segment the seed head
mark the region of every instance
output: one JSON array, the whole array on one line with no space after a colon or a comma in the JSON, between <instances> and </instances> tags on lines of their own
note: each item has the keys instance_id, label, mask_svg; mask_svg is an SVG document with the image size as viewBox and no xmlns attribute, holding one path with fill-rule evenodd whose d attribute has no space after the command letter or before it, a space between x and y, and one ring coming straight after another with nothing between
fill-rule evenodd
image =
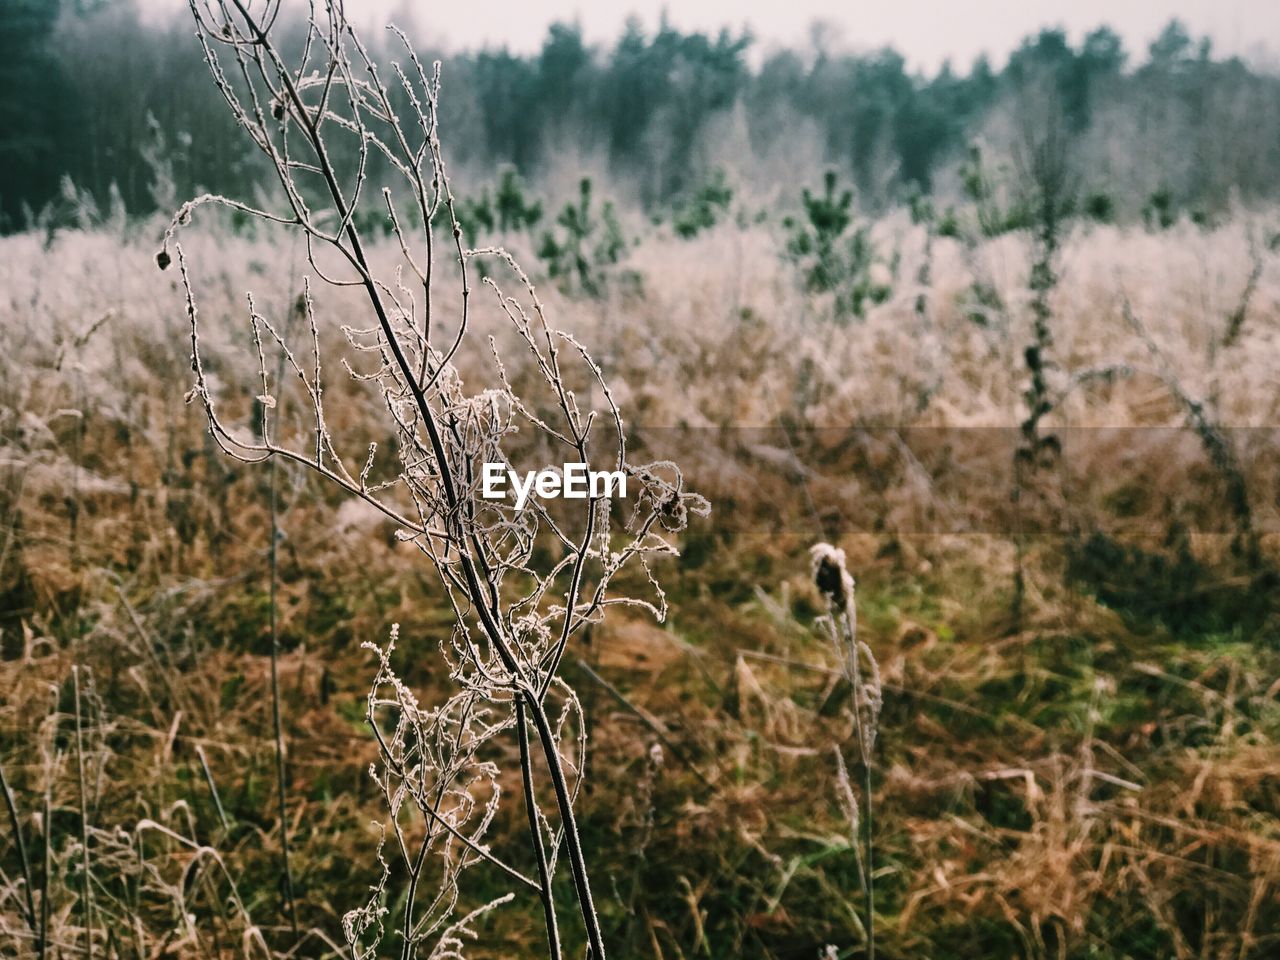
<instances>
[{"instance_id":1,"label":"seed head","mask_svg":"<svg viewBox=\"0 0 1280 960\"><path fill-rule=\"evenodd\" d=\"M812 570L815 585L834 607L842 609L851 601L854 588L854 580L847 570L846 556L843 550L825 542L821 542L811 547Z\"/></svg>"}]
</instances>

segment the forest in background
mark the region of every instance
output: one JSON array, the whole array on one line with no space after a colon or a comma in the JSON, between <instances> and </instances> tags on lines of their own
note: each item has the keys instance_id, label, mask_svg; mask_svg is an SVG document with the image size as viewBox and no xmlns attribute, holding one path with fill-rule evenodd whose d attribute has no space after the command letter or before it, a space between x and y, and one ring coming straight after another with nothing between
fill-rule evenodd
<instances>
[{"instance_id":1,"label":"forest in background","mask_svg":"<svg viewBox=\"0 0 1280 960\"><path fill-rule=\"evenodd\" d=\"M1250 203L1274 197L1280 157L1280 79L1234 58L1216 57L1211 42L1172 20L1143 51L1127 50L1116 32L1101 26L1075 45L1062 30L1049 28L1025 39L1000 67L984 56L966 67L946 65L929 77L913 73L894 49L852 52L830 28L815 25L805 48L755 50L761 42L745 33L684 33L664 21L651 31L633 19L613 44L591 46L574 23L553 23L536 55L497 49L448 53L422 46L424 57L443 57L445 90L441 119L461 191L488 181L505 164L555 194L568 194L582 172L602 178L621 201L657 217L688 201L721 171L766 202L785 184L831 167L854 184L859 208L874 214L921 191L947 195L960 192L966 154L977 141L1016 162L1019 116L1054 117L1069 142L1079 188L1107 215L1130 220L1156 206L1207 219L1237 199ZM248 184L266 185L267 167L234 127L204 68L183 7L167 18L145 17L132 0L16 0L0 9L0 161L7 173L0 194L0 225L7 231L69 218L73 200L145 214L201 191L239 193ZM392 36L369 35L389 59ZM301 20L280 30L301 42Z\"/></svg>"}]
</instances>

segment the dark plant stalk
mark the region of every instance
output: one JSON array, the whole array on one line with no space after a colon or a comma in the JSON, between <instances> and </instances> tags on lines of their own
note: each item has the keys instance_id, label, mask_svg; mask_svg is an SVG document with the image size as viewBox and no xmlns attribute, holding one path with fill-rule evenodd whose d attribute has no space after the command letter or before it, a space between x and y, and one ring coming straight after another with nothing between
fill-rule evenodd
<instances>
[{"instance_id":1,"label":"dark plant stalk","mask_svg":"<svg viewBox=\"0 0 1280 960\"><path fill-rule=\"evenodd\" d=\"M401 955L401 960L412 960L414 952L413 920L417 890L425 860L433 835L433 830L428 830L419 847L417 855L409 873L409 884L406 890Z\"/></svg>"},{"instance_id":2,"label":"dark plant stalk","mask_svg":"<svg viewBox=\"0 0 1280 960\"><path fill-rule=\"evenodd\" d=\"M875 960L875 906L873 860L873 807L871 765L869 757L864 757L862 762L865 815L864 819L864 850L866 885L866 908L865 923L867 935L867 960Z\"/></svg>"},{"instance_id":3,"label":"dark plant stalk","mask_svg":"<svg viewBox=\"0 0 1280 960\"><path fill-rule=\"evenodd\" d=\"M534 791L530 747L523 700L516 698L516 721L518 732L526 811L532 843L537 861L540 892L544 912L550 959L560 960L561 954L558 927L551 881Z\"/></svg>"},{"instance_id":4,"label":"dark plant stalk","mask_svg":"<svg viewBox=\"0 0 1280 960\"><path fill-rule=\"evenodd\" d=\"M856 633L850 610L846 610L842 616L845 638L850 652L849 669L853 700L853 710L862 776L863 800L866 814L862 818L864 853L862 865L865 909L864 924L867 941L867 959L875 959L875 919L874 906L872 773L869 738L863 716L864 700L866 696L862 681Z\"/></svg>"},{"instance_id":5,"label":"dark plant stalk","mask_svg":"<svg viewBox=\"0 0 1280 960\"><path fill-rule=\"evenodd\" d=\"M93 913L90 874L90 862L87 803L83 754L83 744L79 674L79 665L74 665L72 671L74 696L78 778L79 788L79 809L83 858L83 908L86 942L86 954L90 960L94 957L93 942Z\"/></svg>"},{"instance_id":6,"label":"dark plant stalk","mask_svg":"<svg viewBox=\"0 0 1280 960\"><path fill-rule=\"evenodd\" d=\"M1238 340L1248 317L1250 304L1255 294L1264 269L1264 262L1256 244L1251 243L1252 266L1236 308L1228 315L1226 328L1220 344L1216 343L1211 344L1210 358L1212 362L1218 348L1228 348L1234 345Z\"/></svg>"},{"instance_id":7,"label":"dark plant stalk","mask_svg":"<svg viewBox=\"0 0 1280 960\"><path fill-rule=\"evenodd\" d=\"M1234 448L1224 433L1212 407L1212 400L1197 399L1186 391L1169 362L1135 312L1127 296L1122 299L1122 310L1126 322L1142 342L1157 365L1156 374L1176 401L1183 407L1191 428L1200 441L1213 466L1219 471L1225 485L1228 503L1235 521L1236 531L1232 549L1242 556L1250 567L1256 569L1260 562L1258 535L1253 524L1252 508L1247 481Z\"/></svg>"},{"instance_id":8,"label":"dark plant stalk","mask_svg":"<svg viewBox=\"0 0 1280 960\"><path fill-rule=\"evenodd\" d=\"M27 915L26 919L33 933L37 938L39 952L43 957L43 945L37 923L32 888L32 875L27 851L16 806L16 801L5 777L2 764L0 767L0 792L3 792L6 805L20 858L23 875Z\"/></svg>"},{"instance_id":9,"label":"dark plant stalk","mask_svg":"<svg viewBox=\"0 0 1280 960\"><path fill-rule=\"evenodd\" d=\"M145 935L140 924L137 919L140 914L140 902L141 878L145 863L143 831L135 831L134 843L131 849L137 859L138 871L135 875L130 893L131 907L134 920L133 929L134 942L139 959L147 957L145 946Z\"/></svg>"},{"instance_id":10,"label":"dark plant stalk","mask_svg":"<svg viewBox=\"0 0 1280 960\"><path fill-rule=\"evenodd\" d=\"M1015 622L1021 618L1025 596L1025 533L1022 527L1022 495L1048 459L1056 460L1061 449L1058 437L1041 433L1041 421L1054 409L1046 373L1053 365L1050 354L1054 344L1051 297L1059 279L1056 268L1062 243L1066 215L1070 208L1070 189L1056 141L1051 138L1033 149L1031 176L1035 196L1036 228L1034 238L1035 257L1030 270L1029 286L1032 293L1033 341L1024 351L1024 359L1029 375L1029 383L1023 395L1028 411L1027 418L1020 426L1022 441L1014 454L1014 489L1012 493L1016 514L1014 603L1013 610Z\"/></svg>"},{"instance_id":11,"label":"dark plant stalk","mask_svg":"<svg viewBox=\"0 0 1280 960\"><path fill-rule=\"evenodd\" d=\"M224 832L229 831L229 824L215 782L213 778L202 746L196 745L196 751L201 767Z\"/></svg>"},{"instance_id":12,"label":"dark plant stalk","mask_svg":"<svg viewBox=\"0 0 1280 960\"><path fill-rule=\"evenodd\" d=\"M43 835L43 863L41 895L40 926L38 943L39 959L45 960L48 938L50 904L49 903L49 888L52 865L51 822L51 805L50 786L46 782L43 803L42 815Z\"/></svg>"},{"instance_id":13,"label":"dark plant stalk","mask_svg":"<svg viewBox=\"0 0 1280 960\"><path fill-rule=\"evenodd\" d=\"M277 491L277 464L273 457L269 463L270 540L269 551L270 585L269 605L272 709L275 747L275 760L283 874L286 902L293 935L296 941L299 934L294 886L291 870L288 834L286 773L278 671L279 647L277 616L277 594L278 572L277 544L279 537ZM217 800L216 788L213 796Z\"/></svg>"},{"instance_id":14,"label":"dark plant stalk","mask_svg":"<svg viewBox=\"0 0 1280 960\"><path fill-rule=\"evenodd\" d=\"M848 572L844 551L824 542L811 547L814 582L829 604L826 622L834 648L843 661L842 672L851 689L854 729L862 772L862 787L866 816L859 818L841 752L836 750L841 782L848 790L848 798L852 847L858 857L857 823L860 818L864 832L862 837L864 852L859 858L859 873L863 888L865 913L863 922L868 960L875 960L875 938L873 839L872 755L874 750L883 698L883 688L878 666L871 649L858 640L855 582ZM870 683L864 683L861 660L865 652Z\"/></svg>"},{"instance_id":15,"label":"dark plant stalk","mask_svg":"<svg viewBox=\"0 0 1280 960\"><path fill-rule=\"evenodd\" d=\"M594 906L585 860L573 812L572 801L551 726L540 699L534 691L522 691L537 730L561 815L564 840L569 856L572 876L591 951L591 960L604 960L605 954L598 916Z\"/></svg>"}]
</instances>

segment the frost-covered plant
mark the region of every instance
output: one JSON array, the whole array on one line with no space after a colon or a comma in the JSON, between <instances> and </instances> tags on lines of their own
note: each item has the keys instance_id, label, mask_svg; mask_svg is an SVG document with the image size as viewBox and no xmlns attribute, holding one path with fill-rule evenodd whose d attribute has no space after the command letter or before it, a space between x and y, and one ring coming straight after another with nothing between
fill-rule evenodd
<instances>
[{"instance_id":1,"label":"frost-covered plant","mask_svg":"<svg viewBox=\"0 0 1280 960\"><path fill-rule=\"evenodd\" d=\"M372 773L383 794L397 871L385 867L367 906L347 913L345 929L353 956L373 956L389 925L400 933L400 955L458 956L475 913L453 922L460 873L482 863L540 896L551 957L561 954L553 883L563 849L593 960L606 956L573 807L584 766L585 732L575 698L558 673L569 643L611 605L638 604L661 618L667 608L647 561L674 551L669 538L708 503L685 490L679 469L671 462L636 466L629 461L623 421L600 369L576 337L551 325L527 277L504 250L465 248L438 136L439 63L428 71L397 29L408 63L391 65L392 82L335 2L313 5L300 55L290 62L272 34L280 4L230 0L189 0L198 36L215 83L240 126L264 155L279 187L276 209L214 194L197 197L179 208L156 260L163 269L176 257L186 294L195 381L187 399L202 404L212 437L227 454L249 463L280 457L305 465L344 492L381 512L434 570L454 621L439 650L455 692L441 705L423 705L391 668L397 635L382 649L366 712L381 752ZM256 372L249 396L227 397L228 360L211 354L190 265L175 235L197 209L212 203L298 233L305 241L311 272L330 288L355 288L367 311L368 323L343 322L336 352L311 280L306 280L295 333L248 301L246 366ZM524 509L480 496L483 463L509 464L523 453L627 474L633 495L623 517L603 495L558 505L533 498ZM484 257L515 279L518 297L484 279L527 364L509 371L492 336L490 386L469 388L453 363L471 328L471 266ZM484 839L499 803L496 741L514 738L518 746L535 878L524 874ZM381 409L396 450L389 458L369 436L355 437L350 417L330 417L334 366L341 366L356 392ZM374 261L364 227L376 209L389 225L399 254L389 267ZM613 578L632 565L640 567L656 593L652 600L613 592ZM554 794L554 810L543 811L533 790L536 768L542 768ZM437 293L441 269L457 282L448 302ZM450 233L446 267L433 224L443 223ZM389 184L375 192L369 172L377 166ZM288 374L278 381L271 373L279 356ZM435 883L427 880L432 861L440 868Z\"/></svg>"},{"instance_id":2,"label":"frost-covered plant","mask_svg":"<svg viewBox=\"0 0 1280 960\"><path fill-rule=\"evenodd\" d=\"M831 641L852 698L855 754L861 774L862 807L866 814L862 815L841 749L836 748L838 799L849 823L851 843L858 855L864 898L864 929L869 960L875 957L872 768L883 696L879 667L871 647L858 638L854 579L848 571L846 556L842 549L824 542L810 548L814 583L827 602L828 612L818 620ZM859 853L859 833L863 847Z\"/></svg>"}]
</instances>

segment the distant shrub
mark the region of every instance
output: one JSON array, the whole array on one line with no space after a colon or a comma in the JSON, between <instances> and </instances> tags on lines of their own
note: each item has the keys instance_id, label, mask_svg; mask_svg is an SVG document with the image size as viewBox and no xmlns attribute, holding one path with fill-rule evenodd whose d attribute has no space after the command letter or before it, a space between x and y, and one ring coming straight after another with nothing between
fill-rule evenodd
<instances>
[{"instance_id":1,"label":"distant shrub","mask_svg":"<svg viewBox=\"0 0 1280 960\"><path fill-rule=\"evenodd\" d=\"M1100 223L1110 223L1114 221L1115 215L1115 205L1111 195L1103 192L1096 192L1088 195L1085 199L1083 205L1083 213L1090 219Z\"/></svg>"},{"instance_id":2,"label":"distant shrub","mask_svg":"<svg viewBox=\"0 0 1280 960\"><path fill-rule=\"evenodd\" d=\"M476 245L489 236L531 231L541 220L543 212L542 202L529 196L527 187L514 167L503 168L495 191L491 194L488 187L484 188L478 197L464 199L459 203L456 211L458 222L469 244Z\"/></svg>"},{"instance_id":3,"label":"distant shrub","mask_svg":"<svg viewBox=\"0 0 1280 960\"><path fill-rule=\"evenodd\" d=\"M958 216L954 208L949 207L938 220L936 230L938 236L945 237L952 239L958 239L960 235L960 224Z\"/></svg>"},{"instance_id":4,"label":"distant shrub","mask_svg":"<svg viewBox=\"0 0 1280 960\"><path fill-rule=\"evenodd\" d=\"M975 144L970 147L968 157L961 167L962 186L965 194L973 204L976 212L979 232L983 237L992 238L1011 232L1030 228L1034 223L1034 216L1022 200L1009 196L1009 191L1002 182L1006 178L1002 172L988 169L980 147Z\"/></svg>"},{"instance_id":5,"label":"distant shrub","mask_svg":"<svg viewBox=\"0 0 1280 960\"><path fill-rule=\"evenodd\" d=\"M688 200L677 208L673 221L673 228L676 235L684 239L691 239L700 232L716 225L726 214L733 197L733 190L727 185L724 170L717 170L711 180L696 190Z\"/></svg>"},{"instance_id":6,"label":"distant shrub","mask_svg":"<svg viewBox=\"0 0 1280 960\"><path fill-rule=\"evenodd\" d=\"M936 220L936 211L931 197L925 194L918 189L913 189L907 197L907 208L913 224L918 226L933 224Z\"/></svg>"},{"instance_id":7,"label":"distant shrub","mask_svg":"<svg viewBox=\"0 0 1280 960\"><path fill-rule=\"evenodd\" d=\"M1162 187L1151 194L1143 208L1142 215L1143 221L1148 229L1167 229L1173 226L1177 219L1178 213L1172 192L1167 188Z\"/></svg>"},{"instance_id":8,"label":"distant shrub","mask_svg":"<svg viewBox=\"0 0 1280 960\"><path fill-rule=\"evenodd\" d=\"M817 194L806 188L801 195L805 218L786 217L782 223L789 232L786 247L788 256L802 268L807 289L817 292L835 293L837 317L864 316L867 302L884 303L893 291L884 276L877 276L873 268L878 264L868 225L854 225L852 190L839 190L836 171L828 170L824 176L823 193Z\"/></svg>"},{"instance_id":9,"label":"distant shrub","mask_svg":"<svg viewBox=\"0 0 1280 960\"><path fill-rule=\"evenodd\" d=\"M580 180L578 201L566 204L556 219L554 228L544 233L536 254L544 264L550 277L558 281L565 291L577 290L590 296L600 296L605 290L607 269L619 263L628 245L612 202L606 201L597 213L593 205L591 178L585 177Z\"/></svg>"}]
</instances>

